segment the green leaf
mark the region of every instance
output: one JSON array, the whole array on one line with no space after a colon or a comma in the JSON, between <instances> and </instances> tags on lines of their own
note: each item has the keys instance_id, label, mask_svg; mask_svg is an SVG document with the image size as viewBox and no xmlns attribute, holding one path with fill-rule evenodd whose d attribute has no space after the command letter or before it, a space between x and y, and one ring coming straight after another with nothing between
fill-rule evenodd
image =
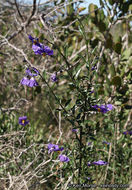
<instances>
[{"instance_id":1,"label":"green leaf","mask_svg":"<svg viewBox=\"0 0 132 190\"><path fill-rule=\"evenodd\" d=\"M1 66L0 69L0 74L4 73L3 72Z\"/></svg>"},{"instance_id":2,"label":"green leaf","mask_svg":"<svg viewBox=\"0 0 132 190\"><path fill-rule=\"evenodd\" d=\"M112 78L111 84L115 86L121 86L121 77L117 76L116 76Z\"/></svg>"},{"instance_id":3,"label":"green leaf","mask_svg":"<svg viewBox=\"0 0 132 190\"><path fill-rule=\"evenodd\" d=\"M40 94L41 92L41 86L36 86L35 91L36 94Z\"/></svg>"},{"instance_id":4,"label":"green leaf","mask_svg":"<svg viewBox=\"0 0 132 190\"><path fill-rule=\"evenodd\" d=\"M116 100L115 105L121 105L123 103L119 101L117 101Z\"/></svg>"},{"instance_id":5,"label":"green leaf","mask_svg":"<svg viewBox=\"0 0 132 190\"><path fill-rule=\"evenodd\" d=\"M34 33L37 38L39 35L39 30L38 29L34 29Z\"/></svg>"},{"instance_id":6,"label":"green leaf","mask_svg":"<svg viewBox=\"0 0 132 190\"><path fill-rule=\"evenodd\" d=\"M77 99L76 102L77 105L81 105L82 104L82 100L81 99Z\"/></svg>"},{"instance_id":7,"label":"green leaf","mask_svg":"<svg viewBox=\"0 0 132 190\"><path fill-rule=\"evenodd\" d=\"M132 11L132 4L130 5L129 6L129 11Z\"/></svg>"},{"instance_id":8,"label":"green leaf","mask_svg":"<svg viewBox=\"0 0 132 190\"><path fill-rule=\"evenodd\" d=\"M75 105L71 108L72 114L75 114Z\"/></svg>"},{"instance_id":9,"label":"green leaf","mask_svg":"<svg viewBox=\"0 0 132 190\"><path fill-rule=\"evenodd\" d=\"M81 113L79 113L76 118L77 120L80 119Z\"/></svg>"},{"instance_id":10,"label":"green leaf","mask_svg":"<svg viewBox=\"0 0 132 190\"><path fill-rule=\"evenodd\" d=\"M127 109L132 109L132 105L124 105L124 108Z\"/></svg>"},{"instance_id":11,"label":"green leaf","mask_svg":"<svg viewBox=\"0 0 132 190\"><path fill-rule=\"evenodd\" d=\"M102 0L99 0L101 6L104 6L104 4Z\"/></svg>"},{"instance_id":12,"label":"green leaf","mask_svg":"<svg viewBox=\"0 0 132 190\"><path fill-rule=\"evenodd\" d=\"M99 96L100 95L103 95L104 93L104 89L102 88L101 87L98 91Z\"/></svg>"},{"instance_id":13,"label":"green leaf","mask_svg":"<svg viewBox=\"0 0 132 190\"><path fill-rule=\"evenodd\" d=\"M39 38L41 43L42 41L43 43L44 37L45 39L44 35L45 34L41 34Z\"/></svg>"},{"instance_id":14,"label":"green leaf","mask_svg":"<svg viewBox=\"0 0 132 190\"><path fill-rule=\"evenodd\" d=\"M132 52L132 51L129 47L129 49L127 49L123 52L122 56L122 60L128 60Z\"/></svg>"},{"instance_id":15,"label":"green leaf","mask_svg":"<svg viewBox=\"0 0 132 190\"><path fill-rule=\"evenodd\" d=\"M79 31L83 36L83 32L81 27L79 26L78 25Z\"/></svg>"},{"instance_id":16,"label":"green leaf","mask_svg":"<svg viewBox=\"0 0 132 190\"><path fill-rule=\"evenodd\" d=\"M117 43L113 45L115 46L113 47L116 53L121 54L122 44L121 43Z\"/></svg>"},{"instance_id":17,"label":"green leaf","mask_svg":"<svg viewBox=\"0 0 132 190\"><path fill-rule=\"evenodd\" d=\"M71 83L69 83L69 87L72 91L73 90L76 88L75 84Z\"/></svg>"},{"instance_id":18,"label":"green leaf","mask_svg":"<svg viewBox=\"0 0 132 190\"><path fill-rule=\"evenodd\" d=\"M121 87L119 91L121 94L125 95L125 94L129 89L127 85L125 85Z\"/></svg>"},{"instance_id":19,"label":"green leaf","mask_svg":"<svg viewBox=\"0 0 132 190\"><path fill-rule=\"evenodd\" d=\"M107 85L110 85L110 81L108 77L106 75L106 81Z\"/></svg>"},{"instance_id":20,"label":"green leaf","mask_svg":"<svg viewBox=\"0 0 132 190\"><path fill-rule=\"evenodd\" d=\"M103 10L99 10L98 13L98 20L104 22L105 16L105 15Z\"/></svg>"},{"instance_id":21,"label":"green leaf","mask_svg":"<svg viewBox=\"0 0 132 190\"><path fill-rule=\"evenodd\" d=\"M46 80L47 79L47 75L45 70L43 73L44 80L45 79Z\"/></svg>"},{"instance_id":22,"label":"green leaf","mask_svg":"<svg viewBox=\"0 0 132 190\"><path fill-rule=\"evenodd\" d=\"M89 12L91 17L95 17L96 16L95 12L97 8L98 9L97 5L96 5L92 3L89 5Z\"/></svg>"},{"instance_id":23,"label":"green leaf","mask_svg":"<svg viewBox=\"0 0 132 190\"><path fill-rule=\"evenodd\" d=\"M100 39L95 38L97 39L91 40L90 39L90 44L92 47L93 48L97 47L99 40Z\"/></svg>"},{"instance_id":24,"label":"green leaf","mask_svg":"<svg viewBox=\"0 0 132 190\"><path fill-rule=\"evenodd\" d=\"M71 3L66 6L67 10L67 14L68 16L72 15L73 11L74 11L73 7L73 3ZM72 2L72 0L68 1L71 2Z\"/></svg>"},{"instance_id":25,"label":"green leaf","mask_svg":"<svg viewBox=\"0 0 132 190\"><path fill-rule=\"evenodd\" d=\"M113 44L113 42L112 35L110 33L105 35L108 35L106 36L107 38L106 37L105 47L108 48L112 48Z\"/></svg>"},{"instance_id":26,"label":"green leaf","mask_svg":"<svg viewBox=\"0 0 132 190\"><path fill-rule=\"evenodd\" d=\"M111 64L110 67L110 73L113 78L116 74L115 68L114 64Z\"/></svg>"},{"instance_id":27,"label":"green leaf","mask_svg":"<svg viewBox=\"0 0 132 190\"><path fill-rule=\"evenodd\" d=\"M113 0L108 0L109 4L112 5L116 2Z\"/></svg>"},{"instance_id":28,"label":"green leaf","mask_svg":"<svg viewBox=\"0 0 132 190\"><path fill-rule=\"evenodd\" d=\"M102 21L101 21L97 23L98 29L99 27L100 32L104 32L106 30L106 26L104 22Z\"/></svg>"},{"instance_id":29,"label":"green leaf","mask_svg":"<svg viewBox=\"0 0 132 190\"><path fill-rule=\"evenodd\" d=\"M43 25L40 21L38 24L40 28L43 28Z\"/></svg>"},{"instance_id":30,"label":"green leaf","mask_svg":"<svg viewBox=\"0 0 132 190\"><path fill-rule=\"evenodd\" d=\"M72 99L70 99L65 103L65 107L69 105Z\"/></svg>"}]
</instances>

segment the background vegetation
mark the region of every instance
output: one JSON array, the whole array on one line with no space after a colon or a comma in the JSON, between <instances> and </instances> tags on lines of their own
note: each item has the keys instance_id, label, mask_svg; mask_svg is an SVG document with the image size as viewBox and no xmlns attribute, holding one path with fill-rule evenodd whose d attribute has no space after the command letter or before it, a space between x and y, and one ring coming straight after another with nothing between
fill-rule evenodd
<instances>
[{"instance_id":1,"label":"background vegetation","mask_svg":"<svg viewBox=\"0 0 132 190\"><path fill-rule=\"evenodd\" d=\"M0 1L0 107L0 189L19 190L23 189L26 190L75 189L69 183L74 185L81 184L93 185L110 184L129 184L131 189L132 179L132 146L130 134L124 135L123 132L128 131L132 131L131 124L132 109L131 102L132 82L131 78L132 72L132 4L130 0L100 0L100 6L93 4L89 5L88 10L80 4L84 1L63 0L59 1L48 1L44 3L38 3L34 0L32 4L28 4L14 0L8 0L4 1ZM25 74L25 70L29 65L37 68L43 78L36 76L39 86L31 88L20 84L21 80ZM54 56L45 56L35 55L32 49L32 44L28 37L29 34L35 37L39 38L40 42L50 47L54 52ZM64 152L69 158L71 162L65 163L59 161L57 151L48 155L47 144L49 143L58 144L64 147ZM115 108L104 115L91 107L97 104L112 104ZM28 126L21 126L18 122L18 118L23 115L27 116L30 122ZM88 166L88 162L98 161L102 160L110 163L105 166L98 166L96 165ZM54 72L57 76L57 82L53 82L49 79ZM110 144L106 145L101 142L108 141ZM78 132L72 132L72 129L78 129Z\"/></svg>"}]
</instances>

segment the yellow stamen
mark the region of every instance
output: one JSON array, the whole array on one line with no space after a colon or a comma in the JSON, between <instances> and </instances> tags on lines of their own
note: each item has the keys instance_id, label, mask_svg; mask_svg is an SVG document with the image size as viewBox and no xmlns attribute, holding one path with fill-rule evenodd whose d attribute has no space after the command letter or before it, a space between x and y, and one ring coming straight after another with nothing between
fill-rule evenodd
<instances>
[{"instance_id":1,"label":"yellow stamen","mask_svg":"<svg viewBox=\"0 0 132 190\"><path fill-rule=\"evenodd\" d=\"M25 122L25 120L22 120L22 124L26 123Z\"/></svg>"},{"instance_id":2,"label":"yellow stamen","mask_svg":"<svg viewBox=\"0 0 132 190\"><path fill-rule=\"evenodd\" d=\"M37 44L37 40L34 40L33 43L36 44Z\"/></svg>"},{"instance_id":3,"label":"yellow stamen","mask_svg":"<svg viewBox=\"0 0 132 190\"><path fill-rule=\"evenodd\" d=\"M45 57L46 55L46 53L42 53L44 54L41 56Z\"/></svg>"},{"instance_id":4,"label":"yellow stamen","mask_svg":"<svg viewBox=\"0 0 132 190\"><path fill-rule=\"evenodd\" d=\"M96 109L100 112L101 112L101 109L99 108Z\"/></svg>"}]
</instances>

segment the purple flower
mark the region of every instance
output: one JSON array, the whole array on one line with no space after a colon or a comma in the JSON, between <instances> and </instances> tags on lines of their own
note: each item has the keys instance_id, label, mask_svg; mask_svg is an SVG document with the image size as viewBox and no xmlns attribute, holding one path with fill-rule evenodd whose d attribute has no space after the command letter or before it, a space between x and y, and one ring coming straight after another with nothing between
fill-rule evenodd
<instances>
[{"instance_id":1,"label":"purple flower","mask_svg":"<svg viewBox=\"0 0 132 190\"><path fill-rule=\"evenodd\" d=\"M98 111L103 113L107 113L109 111L113 109L113 105L111 104L106 104L108 105L103 105L99 106L97 105L91 106L94 108Z\"/></svg>"},{"instance_id":2,"label":"purple flower","mask_svg":"<svg viewBox=\"0 0 132 190\"><path fill-rule=\"evenodd\" d=\"M27 85L28 86L30 80L28 79L30 78L24 77L21 81L20 83L23 85Z\"/></svg>"},{"instance_id":3,"label":"purple flower","mask_svg":"<svg viewBox=\"0 0 132 190\"><path fill-rule=\"evenodd\" d=\"M49 55L53 55L53 50L52 50L47 46L43 46L45 52L43 52Z\"/></svg>"},{"instance_id":4,"label":"purple flower","mask_svg":"<svg viewBox=\"0 0 132 190\"><path fill-rule=\"evenodd\" d=\"M92 93L90 94L94 93L94 91L93 89L90 93Z\"/></svg>"},{"instance_id":5,"label":"purple flower","mask_svg":"<svg viewBox=\"0 0 132 190\"><path fill-rule=\"evenodd\" d=\"M98 165L107 165L108 163L104 161L100 160L96 162L91 163L93 164Z\"/></svg>"},{"instance_id":6,"label":"purple flower","mask_svg":"<svg viewBox=\"0 0 132 190\"><path fill-rule=\"evenodd\" d=\"M108 110L110 111L114 108L112 104L108 104L106 105Z\"/></svg>"},{"instance_id":7,"label":"purple flower","mask_svg":"<svg viewBox=\"0 0 132 190\"><path fill-rule=\"evenodd\" d=\"M34 38L30 35L28 36L29 38L32 42L32 43L40 45L39 44L39 39L38 38Z\"/></svg>"},{"instance_id":8,"label":"purple flower","mask_svg":"<svg viewBox=\"0 0 132 190\"><path fill-rule=\"evenodd\" d=\"M61 162L69 162L71 160L65 155L59 155L59 158Z\"/></svg>"},{"instance_id":9,"label":"purple flower","mask_svg":"<svg viewBox=\"0 0 132 190\"><path fill-rule=\"evenodd\" d=\"M110 143L105 141L101 142L104 144L110 145Z\"/></svg>"},{"instance_id":10,"label":"purple flower","mask_svg":"<svg viewBox=\"0 0 132 190\"><path fill-rule=\"evenodd\" d=\"M39 55L43 55L44 51L41 45L39 44L33 44L32 47L33 50L36 55L39 54Z\"/></svg>"},{"instance_id":11,"label":"purple flower","mask_svg":"<svg viewBox=\"0 0 132 190\"><path fill-rule=\"evenodd\" d=\"M25 85L31 87L38 86L38 84L34 77L33 77L30 79L26 77L24 77L21 81L20 83L23 85Z\"/></svg>"},{"instance_id":12,"label":"purple flower","mask_svg":"<svg viewBox=\"0 0 132 190\"><path fill-rule=\"evenodd\" d=\"M90 166L92 165L91 162L88 162L87 165Z\"/></svg>"},{"instance_id":13,"label":"purple flower","mask_svg":"<svg viewBox=\"0 0 132 190\"><path fill-rule=\"evenodd\" d=\"M32 67L31 68L27 68L26 71L26 75L28 76L26 76L22 79L20 83L23 85L25 85L31 87L38 86L38 84L34 77L40 74L39 73L39 72L36 68Z\"/></svg>"},{"instance_id":14,"label":"purple flower","mask_svg":"<svg viewBox=\"0 0 132 190\"><path fill-rule=\"evenodd\" d=\"M50 153L54 151L61 151L65 149L63 147L59 148L59 146L54 144L49 143L48 146L48 151L49 149L48 153Z\"/></svg>"},{"instance_id":15,"label":"purple flower","mask_svg":"<svg viewBox=\"0 0 132 190\"><path fill-rule=\"evenodd\" d=\"M26 74L29 76L35 76L39 75L39 72L36 68L32 67L29 69L28 67L26 70Z\"/></svg>"},{"instance_id":16,"label":"purple flower","mask_svg":"<svg viewBox=\"0 0 132 190\"><path fill-rule=\"evenodd\" d=\"M21 116L23 117L19 117L19 124L24 126L28 124L30 122L28 121L27 120L27 116Z\"/></svg>"},{"instance_id":17,"label":"purple flower","mask_svg":"<svg viewBox=\"0 0 132 190\"><path fill-rule=\"evenodd\" d=\"M52 82L56 82L57 81L57 77L55 73L53 73L50 78L52 81Z\"/></svg>"},{"instance_id":18,"label":"purple flower","mask_svg":"<svg viewBox=\"0 0 132 190\"><path fill-rule=\"evenodd\" d=\"M87 146L88 144L88 146L92 144L92 142L88 142Z\"/></svg>"},{"instance_id":19,"label":"purple flower","mask_svg":"<svg viewBox=\"0 0 132 190\"><path fill-rule=\"evenodd\" d=\"M46 55L53 55L53 50L51 50L48 46L44 46L41 42L40 44L38 38L34 38L30 35L29 34L29 38L32 42L33 43L32 48L35 54L38 55L36 54L43 55L45 56Z\"/></svg>"},{"instance_id":20,"label":"purple flower","mask_svg":"<svg viewBox=\"0 0 132 190\"><path fill-rule=\"evenodd\" d=\"M34 38L30 35L28 35L29 39L33 42L35 38Z\"/></svg>"},{"instance_id":21,"label":"purple flower","mask_svg":"<svg viewBox=\"0 0 132 190\"><path fill-rule=\"evenodd\" d=\"M29 39L32 41L35 39L30 35L28 35Z\"/></svg>"},{"instance_id":22,"label":"purple flower","mask_svg":"<svg viewBox=\"0 0 132 190\"><path fill-rule=\"evenodd\" d=\"M72 133L73 132L77 133L78 131L78 129L72 129Z\"/></svg>"},{"instance_id":23,"label":"purple flower","mask_svg":"<svg viewBox=\"0 0 132 190\"><path fill-rule=\"evenodd\" d=\"M37 44L39 43L35 44L33 44L32 47L33 50L36 55L38 54L41 55L45 56L46 55L53 55L53 50L52 50L47 46L45 46L41 43Z\"/></svg>"},{"instance_id":24,"label":"purple flower","mask_svg":"<svg viewBox=\"0 0 132 190\"><path fill-rule=\"evenodd\" d=\"M122 133L125 135L129 134L132 135L132 131L126 131Z\"/></svg>"},{"instance_id":25,"label":"purple flower","mask_svg":"<svg viewBox=\"0 0 132 190\"><path fill-rule=\"evenodd\" d=\"M38 86L38 84L34 77L33 77L28 81L30 82L26 85L30 87Z\"/></svg>"},{"instance_id":26,"label":"purple flower","mask_svg":"<svg viewBox=\"0 0 132 190\"><path fill-rule=\"evenodd\" d=\"M92 66L91 71L92 69L92 71L96 69L96 66Z\"/></svg>"}]
</instances>

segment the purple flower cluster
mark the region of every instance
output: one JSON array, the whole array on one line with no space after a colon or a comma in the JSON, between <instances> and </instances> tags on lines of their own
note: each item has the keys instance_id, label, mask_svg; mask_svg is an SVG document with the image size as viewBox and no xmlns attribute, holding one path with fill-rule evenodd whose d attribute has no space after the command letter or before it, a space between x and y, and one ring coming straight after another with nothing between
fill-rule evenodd
<instances>
[{"instance_id":1,"label":"purple flower cluster","mask_svg":"<svg viewBox=\"0 0 132 190\"><path fill-rule=\"evenodd\" d=\"M47 46L45 46L41 43L39 43L39 39L38 38L34 38L30 35L29 34L29 38L32 42L32 48L35 54L37 55L37 54L46 56L44 55L53 55L53 50L52 50Z\"/></svg>"},{"instance_id":2,"label":"purple flower cluster","mask_svg":"<svg viewBox=\"0 0 132 190\"><path fill-rule=\"evenodd\" d=\"M94 93L94 91L93 89L90 93L90 94Z\"/></svg>"},{"instance_id":3,"label":"purple flower cluster","mask_svg":"<svg viewBox=\"0 0 132 190\"><path fill-rule=\"evenodd\" d=\"M107 165L109 163L101 160L98 161L92 162L93 163L89 162L88 163L87 165L89 166L94 165Z\"/></svg>"},{"instance_id":4,"label":"purple flower cluster","mask_svg":"<svg viewBox=\"0 0 132 190\"><path fill-rule=\"evenodd\" d=\"M23 77L20 83L23 85L25 85L31 87L38 86L38 84L35 78L37 76L40 74L38 70L36 68L32 67L26 69L24 79ZM47 46L45 46L41 43L40 43L38 38L33 38L30 34L29 37L30 41L31 39L32 44L32 48L35 54L38 55L53 55L53 50L52 50ZM91 107L98 111L103 113L107 113L107 112L112 110L115 107L111 104L108 104L104 105L99 105L101 106L95 105ZM64 150L64 148L59 146L60 145L49 143L47 147L48 148L48 152L49 154L53 152L60 152ZM30 122L27 120L27 116L21 116L23 117L19 117L19 124L23 126L27 125ZM106 165L109 163L101 160L98 161L90 162L89 161L87 165L89 166L94 165ZM64 154L60 154L59 157L58 157L61 162L66 162L66 163L70 161L70 159ZM57 77L56 73L53 73L50 78L52 82L56 82L57 81ZM131 131L127 131L122 134L132 134L132 132ZM72 129L72 132L78 133L78 129ZM101 143L109 145L111 143L104 141ZM87 145L89 146L93 143L89 142L88 143ZM95 66L90 69L95 70ZM94 93L94 91L89 92L92 93Z\"/></svg>"},{"instance_id":5,"label":"purple flower cluster","mask_svg":"<svg viewBox=\"0 0 132 190\"><path fill-rule=\"evenodd\" d=\"M28 124L30 122L27 120L27 116L21 116L23 117L19 117L19 124L24 126Z\"/></svg>"},{"instance_id":6,"label":"purple flower cluster","mask_svg":"<svg viewBox=\"0 0 132 190\"><path fill-rule=\"evenodd\" d=\"M101 142L104 144L110 145L110 143L105 141Z\"/></svg>"},{"instance_id":7,"label":"purple flower cluster","mask_svg":"<svg viewBox=\"0 0 132 190\"><path fill-rule=\"evenodd\" d=\"M128 135L128 134L132 135L132 131L127 131L123 132L124 135Z\"/></svg>"},{"instance_id":8,"label":"purple flower cluster","mask_svg":"<svg viewBox=\"0 0 132 190\"><path fill-rule=\"evenodd\" d=\"M71 160L65 155L59 155L59 158L61 162L69 162Z\"/></svg>"},{"instance_id":9,"label":"purple flower cluster","mask_svg":"<svg viewBox=\"0 0 132 190\"><path fill-rule=\"evenodd\" d=\"M94 162L91 164L98 165L107 165L109 163L101 160L98 161Z\"/></svg>"},{"instance_id":10,"label":"purple flower cluster","mask_svg":"<svg viewBox=\"0 0 132 190\"><path fill-rule=\"evenodd\" d=\"M20 83L23 85L25 85L29 87L39 86L38 85L38 84L35 78L34 77L40 74L39 73L39 72L36 68L32 67L29 69L28 67L26 70L26 76L22 79Z\"/></svg>"},{"instance_id":11,"label":"purple flower cluster","mask_svg":"<svg viewBox=\"0 0 132 190\"><path fill-rule=\"evenodd\" d=\"M78 131L78 129L72 129L72 133L73 132L77 133Z\"/></svg>"},{"instance_id":12,"label":"purple flower cluster","mask_svg":"<svg viewBox=\"0 0 132 190\"><path fill-rule=\"evenodd\" d=\"M63 151L65 149L63 147L59 147L59 145L49 143L48 146L48 151L49 149L48 153L60 151ZM65 155L60 154L59 157L60 161L63 162L68 162L71 160Z\"/></svg>"},{"instance_id":13,"label":"purple flower cluster","mask_svg":"<svg viewBox=\"0 0 132 190\"><path fill-rule=\"evenodd\" d=\"M92 66L91 70L94 71L92 70L96 70L97 67L96 66Z\"/></svg>"},{"instance_id":14,"label":"purple flower cluster","mask_svg":"<svg viewBox=\"0 0 132 190\"><path fill-rule=\"evenodd\" d=\"M106 105L99 105L101 106L96 105L92 106L94 108L98 111L103 113L107 113L107 112L112 110L114 108L112 104L108 104Z\"/></svg>"},{"instance_id":15,"label":"purple flower cluster","mask_svg":"<svg viewBox=\"0 0 132 190\"><path fill-rule=\"evenodd\" d=\"M29 69L28 67L26 70L26 74L33 77L39 75L40 74L38 70L36 68L32 67Z\"/></svg>"},{"instance_id":16,"label":"purple flower cluster","mask_svg":"<svg viewBox=\"0 0 132 190\"><path fill-rule=\"evenodd\" d=\"M92 143L93 142L88 142L87 144L89 147Z\"/></svg>"},{"instance_id":17,"label":"purple flower cluster","mask_svg":"<svg viewBox=\"0 0 132 190\"><path fill-rule=\"evenodd\" d=\"M38 84L34 77L33 77L29 79L28 77L24 77L21 81L21 84L24 85L31 87L38 86Z\"/></svg>"},{"instance_id":18,"label":"purple flower cluster","mask_svg":"<svg viewBox=\"0 0 132 190\"><path fill-rule=\"evenodd\" d=\"M63 147L59 148L59 145L57 145L49 143L48 146L48 151L49 149L48 153L50 153L54 151L61 151L65 149Z\"/></svg>"},{"instance_id":19,"label":"purple flower cluster","mask_svg":"<svg viewBox=\"0 0 132 190\"><path fill-rule=\"evenodd\" d=\"M52 82L57 82L57 77L56 73L53 73L50 78Z\"/></svg>"}]
</instances>

